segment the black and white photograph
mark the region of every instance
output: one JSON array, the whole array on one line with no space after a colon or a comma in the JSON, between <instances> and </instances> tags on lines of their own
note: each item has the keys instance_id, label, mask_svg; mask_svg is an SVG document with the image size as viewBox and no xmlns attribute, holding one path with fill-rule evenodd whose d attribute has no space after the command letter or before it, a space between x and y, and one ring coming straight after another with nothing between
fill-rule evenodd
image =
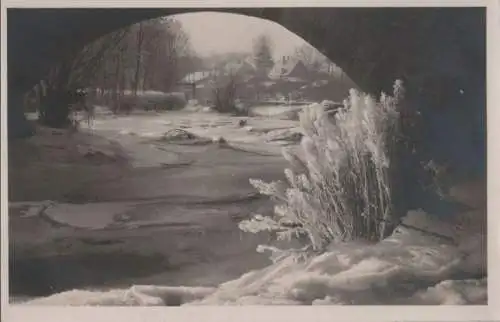
<instances>
[{"instance_id":1,"label":"black and white photograph","mask_svg":"<svg viewBox=\"0 0 500 322\"><path fill-rule=\"evenodd\" d=\"M486 123L487 99L487 7L479 6L447 7L306 7L153 7L68 8L5 7L5 81L2 101L3 125L2 175L5 210L2 231L6 236L7 295L9 306L157 306L394 306L488 306Z\"/></svg>"}]
</instances>

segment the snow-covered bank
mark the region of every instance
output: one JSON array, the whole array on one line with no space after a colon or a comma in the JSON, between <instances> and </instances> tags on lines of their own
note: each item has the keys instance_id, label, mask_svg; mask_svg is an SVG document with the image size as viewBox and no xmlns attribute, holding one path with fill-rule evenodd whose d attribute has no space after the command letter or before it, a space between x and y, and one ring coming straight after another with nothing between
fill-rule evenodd
<instances>
[{"instance_id":1,"label":"snow-covered bank","mask_svg":"<svg viewBox=\"0 0 500 322\"><path fill-rule=\"evenodd\" d=\"M461 231L449 225L437 225L436 220L422 212L411 212L404 223L421 228L434 227L437 233L451 237L455 243L450 243L415 230L399 227L392 236L377 244L350 243L332 246L327 252L301 261L292 255L263 269L252 271L235 280L224 283L215 288L185 287L168 287L157 285L134 286L129 289L118 289L96 292L75 290L25 302L28 305L232 305L290 304L295 305L310 305L419 304L474 304L479 305L487 303L487 287L484 236L478 231ZM482 215L481 213L468 214L474 219Z\"/></svg>"},{"instance_id":2,"label":"snow-covered bank","mask_svg":"<svg viewBox=\"0 0 500 322\"><path fill-rule=\"evenodd\" d=\"M99 135L85 132L74 132L70 130L52 129L37 126L35 136L25 140L21 140L9 145L9 201L18 201L61 200L70 191L94 182L112 180L123 175L129 166L127 156L119 143Z\"/></svg>"}]
</instances>

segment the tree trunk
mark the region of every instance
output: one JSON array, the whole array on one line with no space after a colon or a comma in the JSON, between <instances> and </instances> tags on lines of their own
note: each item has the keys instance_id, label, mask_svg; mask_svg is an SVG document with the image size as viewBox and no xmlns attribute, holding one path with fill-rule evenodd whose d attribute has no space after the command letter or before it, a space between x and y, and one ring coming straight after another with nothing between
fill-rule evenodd
<instances>
[{"instance_id":1,"label":"tree trunk","mask_svg":"<svg viewBox=\"0 0 500 322\"><path fill-rule=\"evenodd\" d=\"M115 58L115 68L113 81L112 85L111 102L113 112L116 114L120 112L119 87L120 64L120 57L117 55Z\"/></svg>"},{"instance_id":2,"label":"tree trunk","mask_svg":"<svg viewBox=\"0 0 500 322\"><path fill-rule=\"evenodd\" d=\"M70 123L69 116L71 100L68 94L67 89L70 80L71 72L71 66L70 62L74 57L70 57L62 63L53 73L48 86L46 94L41 101L40 106L40 120L43 125L55 128L62 128L67 127Z\"/></svg>"},{"instance_id":3,"label":"tree trunk","mask_svg":"<svg viewBox=\"0 0 500 322\"><path fill-rule=\"evenodd\" d=\"M136 61L136 65L134 81L133 95L137 97L137 93L139 85L140 72L141 64L142 50L142 46L144 38L143 25L141 22L139 25L139 30L137 34L137 46Z\"/></svg>"},{"instance_id":4,"label":"tree trunk","mask_svg":"<svg viewBox=\"0 0 500 322\"><path fill-rule=\"evenodd\" d=\"M123 104L122 100L123 96L123 93L125 89L126 77L125 72L123 68L121 68L119 78L119 90L118 92L120 104L120 109L123 109L127 115L130 114L130 108L131 110L130 102L126 102L126 104ZM123 65L123 62L121 62L121 65Z\"/></svg>"}]
</instances>

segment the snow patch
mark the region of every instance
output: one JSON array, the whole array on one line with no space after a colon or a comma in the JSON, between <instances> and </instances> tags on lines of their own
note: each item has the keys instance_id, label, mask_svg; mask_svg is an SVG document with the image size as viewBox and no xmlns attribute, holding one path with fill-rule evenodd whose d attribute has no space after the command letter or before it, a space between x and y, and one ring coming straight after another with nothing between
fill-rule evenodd
<instances>
[{"instance_id":1,"label":"snow patch","mask_svg":"<svg viewBox=\"0 0 500 322\"><path fill-rule=\"evenodd\" d=\"M484 244L477 240L485 237L478 234L465 240L458 240L456 244L431 237L420 231L400 226L390 237L376 244L357 242L332 245L325 253L300 260L295 256L289 256L263 269L252 271L243 275L239 278L219 285L216 289L208 288L185 288L150 286L136 286L127 291L114 290L102 293L97 292L73 291L54 295L46 299L30 301L31 304L62 304L77 305L95 303L102 305L182 305L244 305L267 304L272 305L295 304L323 305L344 304L364 305L419 304L485 304L487 296L487 278L473 280L473 276L485 276ZM430 227L429 220L435 220L423 212L418 211L409 213L406 222L421 227ZM445 233L450 231L444 229L437 229L436 233ZM457 280L456 276L464 276L463 280Z\"/></svg>"},{"instance_id":2,"label":"snow patch","mask_svg":"<svg viewBox=\"0 0 500 322\"><path fill-rule=\"evenodd\" d=\"M296 129L280 129L278 130L273 130L267 133L267 141L281 141L295 143L299 143L304 135L301 132Z\"/></svg>"},{"instance_id":3,"label":"snow patch","mask_svg":"<svg viewBox=\"0 0 500 322\"><path fill-rule=\"evenodd\" d=\"M115 217L129 209L129 206L117 203L101 203L99 204L85 204L81 205L73 204L58 204L48 208L43 212L54 221L73 227L87 229L103 229L115 222Z\"/></svg>"},{"instance_id":4,"label":"snow patch","mask_svg":"<svg viewBox=\"0 0 500 322\"><path fill-rule=\"evenodd\" d=\"M479 305L487 303L487 279L482 279L480 280L447 280L427 289L427 290L419 292L413 297L413 300L425 305L454 305L477 304Z\"/></svg>"},{"instance_id":5,"label":"snow patch","mask_svg":"<svg viewBox=\"0 0 500 322\"><path fill-rule=\"evenodd\" d=\"M207 287L183 287L185 286L176 287L145 285L134 286L129 289L119 289L108 291L97 291L75 290L64 292L47 297L30 300L19 304L34 305L45 305L56 306L60 305L71 306L170 306L177 306L205 297L213 292L216 289Z\"/></svg>"}]
</instances>

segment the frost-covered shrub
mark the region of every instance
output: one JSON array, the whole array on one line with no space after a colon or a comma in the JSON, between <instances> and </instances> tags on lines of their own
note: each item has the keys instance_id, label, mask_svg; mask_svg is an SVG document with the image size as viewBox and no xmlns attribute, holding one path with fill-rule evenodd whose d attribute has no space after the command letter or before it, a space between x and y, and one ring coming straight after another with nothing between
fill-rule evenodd
<instances>
[{"instance_id":1,"label":"frost-covered shrub","mask_svg":"<svg viewBox=\"0 0 500 322\"><path fill-rule=\"evenodd\" d=\"M277 202L273 217L256 216L240 223L240 229L254 233L264 230L273 231L279 239L303 236L314 250L321 250L330 243L361 239L373 241L381 240L392 232L386 223L393 221L394 214L391 197L391 188L392 177L398 174L391 167L392 157L399 131L399 115L398 108L404 92L400 81L395 83L393 96L382 94L378 101L370 96L351 89L349 98L345 100L343 108L336 110L334 114L328 113L324 105L316 104L303 110L300 115L300 123L304 134L298 153L285 148L283 155L292 166L284 171L288 182L279 181L267 183L260 180L250 179L251 184L262 194L269 196Z\"/></svg>"}]
</instances>

